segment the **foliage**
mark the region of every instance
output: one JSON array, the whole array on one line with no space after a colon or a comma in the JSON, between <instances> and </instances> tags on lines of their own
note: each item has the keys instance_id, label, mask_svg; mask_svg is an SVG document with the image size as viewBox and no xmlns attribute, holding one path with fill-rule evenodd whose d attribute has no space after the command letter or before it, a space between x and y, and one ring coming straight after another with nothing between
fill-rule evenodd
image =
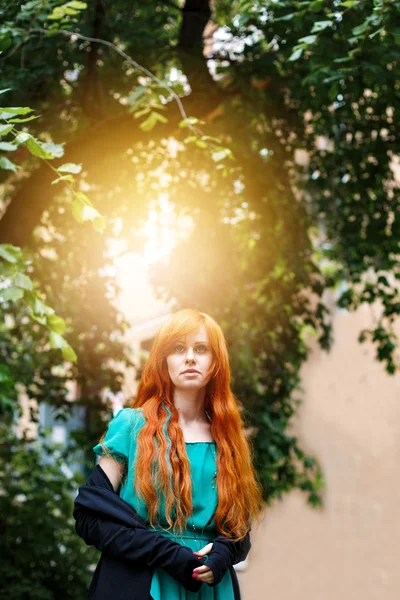
<instances>
[{"instance_id":1,"label":"foliage","mask_svg":"<svg viewBox=\"0 0 400 600\"><path fill-rule=\"evenodd\" d=\"M226 69L235 84L249 76L248 69L251 64L252 77L261 71L268 76L254 81L256 90L261 80L265 84L258 93L265 105L265 96L278 93L284 83L285 116L275 127L279 127L279 137L290 153L306 151L308 158L305 166L290 165L297 172L296 185L303 187L308 209L320 230L316 255L324 271L324 288L345 285L338 298L338 306L352 310L365 303L376 305L379 315L375 326L360 333L360 341L371 340L377 348L377 359L384 362L387 372L393 375L398 365L397 349L398 340L394 330L394 321L400 307L398 284L399 207L398 178L395 173L399 148L398 126L395 112L399 96L398 69L400 55L398 22L400 2L367 1L329 2L311 1L284 1L268 3L263 7L240 2L236 8L246 10L247 18L233 21L231 31L236 38L243 37L246 31L257 29L257 41L245 47L245 59Z\"/></svg>"},{"instance_id":2,"label":"foliage","mask_svg":"<svg viewBox=\"0 0 400 600\"><path fill-rule=\"evenodd\" d=\"M35 442L20 439L9 433L3 425L0 430L0 455L2 490L0 501L2 543L0 551L0 594L16 600L27 598L41 600L56 598L80 598L85 596L93 568L97 562L98 552L92 547L87 547L74 531L74 521L72 516L73 500L79 479L65 474L66 466L65 458L57 446L49 442L47 433L42 433Z\"/></svg>"},{"instance_id":3,"label":"foliage","mask_svg":"<svg viewBox=\"0 0 400 600\"><path fill-rule=\"evenodd\" d=\"M12 141L0 141L0 152L15 152L21 144L27 148L30 154L45 161L58 177L51 184L62 182L66 184L72 196L72 214L79 223L90 220L96 230L102 232L105 226L104 219L83 192L75 190L73 186L75 182L73 175L81 172L81 165L68 163L55 168L48 161L63 155L63 145L42 142L26 131L18 132L15 124L21 124L36 118L36 116L20 117L33 112L30 107L5 107L0 112L0 119L4 122L0 127L0 137L11 136ZM74 351L63 336L66 330L66 324L63 318L55 314L55 310L46 304L35 289L33 281L27 274L27 270L30 263L22 252L21 248L8 244L0 244L0 284L0 298L3 302L17 302L23 299L28 308L28 314L36 321L50 330L49 340L51 348L61 349L64 360L76 361L77 357ZM0 159L0 169L16 172L19 167L3 155ZM0 90L0 95L10 90Z\"/></svg>"}]
</instances>

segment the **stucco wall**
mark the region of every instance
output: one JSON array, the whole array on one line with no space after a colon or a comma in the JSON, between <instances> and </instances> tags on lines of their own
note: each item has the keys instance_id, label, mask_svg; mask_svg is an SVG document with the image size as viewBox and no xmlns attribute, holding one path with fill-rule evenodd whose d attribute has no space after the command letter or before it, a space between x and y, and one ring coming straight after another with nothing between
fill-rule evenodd
<instances>
[{"instance_id":1,"label":"stucco wall","mask_svg":"<svg viewBox=\"0 0 400 600\"><path fill-rule=\"evenodd\" d=\"M266 512L263 522L254 532L246 571L238 573L244 600L398 600L400 596L400 486L398 481L400 456L400 374L393 377L387 375L382 364L376 361L372 344L358 344L357 337L360 330L371 325L375 310L363 306L357 313L336 312L334 319L334 344L330 353L321 352L314 340L310 342L311 353L302 370L303 403L294 429L299 436L305 449L319 459L325 474L324 508L319 511L308 506L302 492L293 492Z\"/></svg>"}]
</instances>

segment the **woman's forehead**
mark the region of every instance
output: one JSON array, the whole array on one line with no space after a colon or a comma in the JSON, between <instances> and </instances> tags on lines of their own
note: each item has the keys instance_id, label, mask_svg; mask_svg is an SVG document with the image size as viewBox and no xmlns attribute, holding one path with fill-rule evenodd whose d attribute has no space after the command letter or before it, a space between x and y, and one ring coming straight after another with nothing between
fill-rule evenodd
<instances>
[{"instance_id":1,"label":"woman's forehead","mask_svg":"<svg viewBox=\"0 0 400 600\"><path fill-rule=\"evenodd\" d=\"M181 339L186 341L195 343L200 342L208 342L209 340L207 332L204 326L198 329L194 332L190 333L186 335L182 335L178 336L178 339Z\"/></svg>"}]
</instances>

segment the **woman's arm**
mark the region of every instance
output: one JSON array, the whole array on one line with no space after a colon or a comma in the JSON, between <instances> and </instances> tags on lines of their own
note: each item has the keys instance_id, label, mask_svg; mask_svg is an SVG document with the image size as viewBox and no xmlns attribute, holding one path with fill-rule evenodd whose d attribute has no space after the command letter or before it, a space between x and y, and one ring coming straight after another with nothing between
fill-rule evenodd
<instances>
[{"instance_id":1,"label":"woman's arm","mask_svg":"<svg viewBox=\"0 0 400 600\"><path fill-rule=\"evenodd\" d=\"M213 550L218 548L222 545L228 547L230 554L231 564L234 565L245 560L251 548L250 534L251 528L250 528L246 535L242 540L238 541L234 541L230 539L223 536L217 536L214 541L215 547L214 545Z\"/></svg>"},{"instance_id":2,"label":"woman's arm","mask_svg":"<svg viewBox=\"0 0 400 600\"><path fill-rule=\"evenodd\" d=\"M107 476L113 487L115 493L118 493L121 485L124 469L123 463L105 456L100 456L98 463L103 471Z\"/></svg>"},{"instance_id":3,"label":"woman's arm","mask_svg":"<svg viewBox=\"0 0 400 600\"><path fill-rule=\"evenodd\" d=\"M206 565L213 572L214 578L213 582L208 584L211 588L212 587L218 584L229 569L246 558L251 547L250 538L250 529L243 540L239 541L234 541L223 536L217 536L213 542L213 546L208 559Z\"/></svg>"},{"instance_id":4,"label":"woman's arm","mask_svg":"<svg viewBox=\"0 0 400 600\"><path fill-rule=\"evenodd\" d=\"M179 582L189 591L198 591L202 583L192 578L193 569L203 564L189 549L155 531L150 531L131 506L118 496L115 490L119 488L121 467L113 464L114 460L106 458L101 461L103 466L97 465L85 485L80 487L74 505L75 530L87 545L93 545L100 551L110 555L152 568L162 568ZM110 479L103 467L110 473Z\"/></svg>"}]
</instances>

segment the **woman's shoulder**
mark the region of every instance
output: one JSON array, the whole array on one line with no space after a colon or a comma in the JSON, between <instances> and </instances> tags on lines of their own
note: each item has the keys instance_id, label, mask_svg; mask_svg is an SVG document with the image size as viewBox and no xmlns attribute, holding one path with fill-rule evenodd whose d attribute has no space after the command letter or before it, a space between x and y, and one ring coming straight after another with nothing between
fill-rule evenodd
<instances>
[{"instance_id":1,"label":"woman's shoulder","mask_svg":"<svg viewBox=\"0 0 400 600\"><path fill-rule=\"evenodd\" d=\"M114 417L114 421L118 419L118 422L123 423L128 426L136 430L145 424L145 419L142 408L137 408L127 407L119 410Z\"/></svg>"}]
</instances>

